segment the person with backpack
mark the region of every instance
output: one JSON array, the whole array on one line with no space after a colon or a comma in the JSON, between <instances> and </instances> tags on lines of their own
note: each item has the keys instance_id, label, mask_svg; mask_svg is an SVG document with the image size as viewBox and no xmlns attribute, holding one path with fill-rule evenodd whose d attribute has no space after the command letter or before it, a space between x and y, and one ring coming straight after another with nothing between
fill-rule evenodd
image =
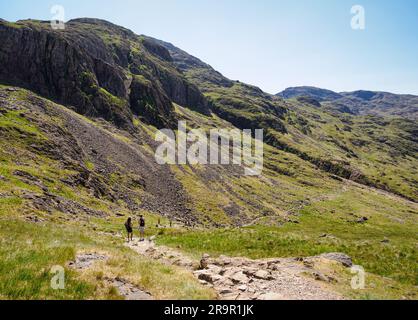
<instances>
[{"instance_id":1,"label":"person with backpack","mask_svg":"<svg viewBox=\"0 0 418 320\"><path fill-rule=\"evenodd\" d=\"M129 217L125 223L125 227L128 235L128 244L131 241L133 241L133 232L132 219Z\"/></svg>"},{"instance_id":2,"label":"person with backpack","mask_svg":"<svg viewBox=\"0 0 418 320\"><path fill-rule=\"evenodd\" d=\"M141 214L139 221L139 227L140 237L140 241L144 241L145 239L145 220L143 216Z\"/></svg>"}]
</instances>

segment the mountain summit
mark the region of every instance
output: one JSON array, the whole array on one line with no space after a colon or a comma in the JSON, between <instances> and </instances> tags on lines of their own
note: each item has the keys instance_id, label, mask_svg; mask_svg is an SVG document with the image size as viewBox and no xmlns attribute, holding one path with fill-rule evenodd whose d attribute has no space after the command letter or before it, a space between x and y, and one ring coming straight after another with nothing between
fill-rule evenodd
<instances>
[{"instance_id":1,"label":"mountain summit","mask_svg":"<svg viewBox=\"0 0 418 320\"><path fill-rule=\"evenodd\" d=\"M281 92L276 95L285 99L303 96L308 96L313 98L319 101L335 100L340 98L343 96L339 94L330 90L324 89L308 86L303 86L299 87L294 87L288 88Z\"/></svg>"},{"instance_id":2,"label":"mountain summit","mask_svg":"<svg viewBox=\"0 0 418 320\"><path fill-rule=\"evenodd\" d=\"M418 96L383 92L360 90L352 92L345 92L337 93L329 90L312 87L303 87L297 87L289 88L277 94L277 96L287 99L302 97L310 97L321 102L325 102L335 108L347 112L364 115L371 114L369 115L394 116L403 117L409 119L418 119Z\"/></svg>"}]
</instances>

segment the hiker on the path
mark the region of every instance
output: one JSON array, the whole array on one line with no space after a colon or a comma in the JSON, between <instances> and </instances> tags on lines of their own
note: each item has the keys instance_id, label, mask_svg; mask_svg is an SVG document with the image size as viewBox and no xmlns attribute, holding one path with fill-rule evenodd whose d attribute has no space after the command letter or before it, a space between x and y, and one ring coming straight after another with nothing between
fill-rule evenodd
<instances>
[{"instance_id":1,"label":"hiker on the path","mask_svg":"<svg viewBox=\"0 0 418 320\"><path fill-rule=\"evenodd\" d=\"M125 223L125 227L128 235L128 242L133 241L133 232L132 219L129 217Z\"/></svg>"},{"instance_id":2,"label":"hiker on the path","mask_svg":"<svg viewBox=\"0 0 418 320\"><path fill-rule=\"evenodd\" d=\"M140 241L144 241L145 235L145 220L143 216L141 214L139 221L139 227L140 237Z\"/></svg>"}]
</instances>

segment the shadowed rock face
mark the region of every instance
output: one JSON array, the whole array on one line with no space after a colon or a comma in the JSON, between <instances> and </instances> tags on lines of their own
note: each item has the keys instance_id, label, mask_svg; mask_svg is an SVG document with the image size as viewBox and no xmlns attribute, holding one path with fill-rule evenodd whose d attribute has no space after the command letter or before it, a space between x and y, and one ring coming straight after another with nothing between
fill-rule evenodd
<instances>
[{"instance_id":1,"label":"shadowed rock face","mask_svg":"<svg viewBox=\"0 0 418 320\"><path fill-rule=\"evenodd\" d=\"M0 23L0 40L3 45L0 54L0 60L3 67L0 72L0 78L6 82L24 86L44 96L50 97L66 104L73 105L78 112L91 116L99 116L113 121L120 126L129 123L129 109L116 110L116 106L106 100L104 96L98 93L100 82L104 82L111 93L122 97L125 93L124 81L125 77L121 70L108 64L104 60L97 59L87 52L72 44L59 33L48 30L46 26L38 27L26 26L18 27L10 26Z\"/></svg>"},{"instance_id":2,"label":"shadowed rock face","mask_svg":"<svg viewBox=\"0 0 418 320\"><path fill-rule=\"evenodd\" d=\"M159 127L172 125L175 120L172 101L204 113L208 113L208 103L196 86L189 83L171 63L170 53L163 47L152 41L136 35L131 31L97 19L78 19L67 22L65 30L53 30L47 22L30 20L11 23L0 21L0 41L2 45L0 52L0 81L26 87L42 95L56 100L61 103L72 106L79 113L94 117L100 117L113 122L120 127L131 128L132 113L139 115L146 121Z\"/></svg>"}]
</instances>

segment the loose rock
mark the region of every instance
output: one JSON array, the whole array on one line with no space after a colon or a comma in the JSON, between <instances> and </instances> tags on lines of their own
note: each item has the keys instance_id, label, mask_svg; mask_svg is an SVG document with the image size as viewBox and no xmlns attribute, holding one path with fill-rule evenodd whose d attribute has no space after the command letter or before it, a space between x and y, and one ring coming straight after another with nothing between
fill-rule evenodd
<instances>
[{"instance_id":1,"label":"loose rock","mask_svg":"<svg viewBox=\"0 0 418 320\"><path fill-rule=\"evenodd\" d=\"M351 267L353 264L351 258L347 255L343 253L326 253L319 256L322 257L322 258L339 262L345 266L347 267Z\"/></svg>"}]
</instances>

